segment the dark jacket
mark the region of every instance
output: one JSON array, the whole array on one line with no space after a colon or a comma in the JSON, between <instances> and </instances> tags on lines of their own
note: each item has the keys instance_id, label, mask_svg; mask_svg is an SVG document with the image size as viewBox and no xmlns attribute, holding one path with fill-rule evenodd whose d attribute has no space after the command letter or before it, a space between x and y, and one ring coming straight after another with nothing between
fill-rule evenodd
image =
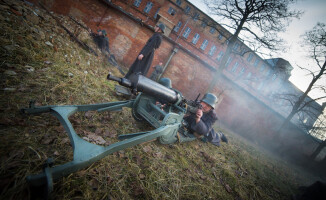
<instances>
[{"instance_id":1,"label":"dark jacket","mask_svg":"<svg viewBox=\"0 0 326 200\"><path fill-rule=\"evenodd\" d=\"M143 56L144 56L142 60L138 60L138 55L137 57L136 59L129 69L128 73L125 76L125 78L129 78L130 75L134 73L139 73L139 71L142 75L146 76L147 73L152 63L152 62L154 55L155 50L159 47L162 41L162 34L160 33L155 33L146 43L141 52L137 55L143 54Z\"/></svg>"},{"instance_id":2,"label":"dark jacket","mask_svg":"<svg viewBox=\"0 0 326 200\"><path fill-rule=\"evenodd\" d=\"M103 35L99 35L95 33L91 33L91 37L92 37L94 41L102 52L106 51L106 52L110 53L109 48L109 41L108 37L107 37Z\"/></svg>"},{"instance_id":3,"label":"dark jacket","mask_svg":"<svg viewBox=\"0 0 326 200\"><path fill-rule=\"evenodd\" d=\"M218 133L216 133L212 127L214 124L218 119L215 110L212 110L207 113L203 113L203 115L198 123L196 123L195 117L196 117L195 113L192 114L186 117L185 116L185 120L188 124L188 130L191 132L195 132L200 135L202 135L210 142L215 145L219 146L221 141L220 136Z\"/></svg>"}]
</instances>

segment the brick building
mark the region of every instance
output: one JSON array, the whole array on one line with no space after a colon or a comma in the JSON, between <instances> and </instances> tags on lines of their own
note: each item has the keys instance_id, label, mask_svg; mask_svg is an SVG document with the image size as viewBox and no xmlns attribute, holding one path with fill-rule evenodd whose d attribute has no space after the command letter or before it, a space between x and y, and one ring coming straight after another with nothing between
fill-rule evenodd
<instances>
[{"instance_id":1,"label":"brick building","mask_svg":"<svg viewBox=\"0 0 326 200\"><path fill-rule=\"evenodd\" d=\"M167 28L164 39L159 49L156 50L153 65L157 65L161 60L164 64L164 77L169 77L172 81L173 87L179 90L187 99L194 99L199 93L204 94L207 90L215 72L219 67L221 59L225 51L231 34L224 28L189 2L185 0L157 0L153 1L145 0L81 0L77 1L69 0L43 1L50 9L60 14L71 15L81 20L94 30L101 28L107 30L110 41L110 49L120 63L127 68L131 65L146 41L153 33L153 27L159 23L164 23ZM291 152L309 155L319 143L301 129L298 122L304 122L312 125L316 119L315 115L296 116L291 127L286 130L286 138L276 142L276 131L289 112L287 101L274 98L277 94L293 94L298 95L303 93L288 81L292 68L287 61L280 59L274 59L264 60L239 40L234 47L234 52L228 60L227 65L213 90L219 98L219 102L216 108L219 118L220 124L242 135L266 146L273 148L275 143L286 143ZM316 113L321 113L323 108L318 104L314 104L317 109Z\"/></svg>"}]
</instances>

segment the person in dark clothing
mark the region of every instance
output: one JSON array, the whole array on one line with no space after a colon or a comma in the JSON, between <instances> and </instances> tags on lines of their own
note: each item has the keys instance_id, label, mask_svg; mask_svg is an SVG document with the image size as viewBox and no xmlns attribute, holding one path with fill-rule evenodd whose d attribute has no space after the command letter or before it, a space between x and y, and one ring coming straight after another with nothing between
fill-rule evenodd
<instances>
[{"instance_id":1,"label":"person in dark clothing","mask_svg":"<svg viewBox=\"0 0 326 200\"><path fill-rule=\"evenodd\" d=\"M146 42L146 44L141 51L134 62L129 69L128 73L125 76L125 78L129 78L131 74L135 73L139 73L145 76L146 76L147 73L152 63L152 62L154 55L155 50L158 49L162 41L162 33L164 33L165 27L165 25L161 23L157 26L155 26L154 30L155 32L153 36Z\"/></svg>"},{"instance_id":2,"label":"person in dark clothing","mask_svg":"<svg viewBox=\"0 0 326 200\"><path fill-rule=\"evenodd\" d=\"M159 64L155 66L154 65L154 70L149 78L154 81L157 81L160 75L163 71L162 65L164 64L161 62L159 62Z\"/></svg>"},{"instance_id":3,"label":"person in dark clothing","mask_svg":"<svg viewBox=\"0 0 326 200\"><path fill-rule=\"evenodd\" d=\"M92 29L89 29L90 34L93 39L93 40L97 45L101 51L102 53L106 53L110 54L109 45L109 40L107 36L107 34L105 30L98 30L98 33L95 33L90 30Z\"/></svg>"},{"instance_id":4,"label":"person in dark clothing","mask_svg":"<svg viewBox=\"0 0 326 200\"><path fill-rule=\"evenodd\" d=\"M170 89L172 88L172 83L171 79L167 78L162 78L157 82L164 86ZM163 111L164 109L164 107L169 103L163 100L159 100L161 101L156 101L156 105L160 107Z\"/></svg>"},{"instance_id":5,"label":"person in dark clothing","mask_svg":"<svg viewBox=\"0 0 326 200\"><path fill-rule=\"evenodd\" d=\"M199 108L197 108L195 112L190 112L190 114L185 117L184 118L184 119L187 123L187 128L189 132L193 134L198 138L202 137L203 141L208 141L217 146L221 146L220 145L221 140L227 143L228 141L225 135L221 132L215 132L213 128L212 127L214 124L218 119L217 115L214 109L216 104L218 100L216 96L214 94L208 93L207 93L200 102L200 104Z\"/></svg>"}]
</instances>

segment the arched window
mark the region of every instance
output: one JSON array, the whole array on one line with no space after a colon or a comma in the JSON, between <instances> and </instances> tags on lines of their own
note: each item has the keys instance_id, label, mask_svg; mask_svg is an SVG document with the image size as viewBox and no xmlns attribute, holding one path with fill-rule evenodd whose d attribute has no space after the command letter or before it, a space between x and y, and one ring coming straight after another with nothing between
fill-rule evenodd
<instances>
[{"instance_id":1,"label":"arched window","mask_svg":"<svg viewBox=\"0 0 326 200\"><path fill-rule=\"evenodd\" d=\"M172 7L169 7L168 12L171 16L174 16L176 12Z\"/></svg>"},{"instance_id":2,"label":"arched window","mask_svg":"<svg viewBox=\"0 0 326 200\"><path fill-rule=\"evenodd\" d=\"M139 7L141 2L141 0L135 0L133 4L134 6Z\"/></svg>"},{"instance_id":3,"label":"arched window","mask_svg":"<svg viewBox=\"0 0 326 200\"><path fill-rule=\"evenodd\" d=\"M219 33L218 38L220 40L224 39L223 38L223 37L222 33Z\"/></svg>"},{"instance_id":4,"label":"arched window","mask_svg":"<svg viewBox=\"0 0 326 200\"><path fill-rule=\"evenodd\" d=\"M189 35L191 31L192 30L188 27L187 27L184 32L183 35L184 38L187 38Z\"/></svg>"},{"instance_id":5,"label":"arched window","mask_svg":"<svg viewBox=\"0 0 326 200\"><path fill-rule=\"evenodd\" d=\"M220 61L222 58L224 54L224 52L222 51L220 51L216 59L218 61Z\"/></svg>"},{"instance_id":6,"label":"arched window","mask_svg":"<svg viewBox=\"0 0 326 200\"><path fill-rule=\"evenodd\" d=\"M225 67L229 67L227 66L231 63L232 59L233 58L229 57L225 65Z\"/></svg>"},{"instance_id":7,"label":"arched window","mask_svg":"<svg viewBox=\"0 0 326 200\"><path fill-rule=\"evenodd\" d=\"M196 33L193 38L192 41L193 44L196 44L200 37L201 36L197 33Z\"/></svg>"},{"instance_id":8,"label":"arched window","mask_svg":"<svg viewBox=\"0 0 326 200\"><path fill-rule=\"evenodd\" d=\"M237 61L232 68L231 71L231 72L235 72L237 69L239 65Z\"/></svg>"},{"instance_id":9,"label":"arched window","mask_svg":"<svg viewBox=\"0 0 326 200\"><path fill-rule=\"evenodd\" d=\"M233 47L234 50L237 50L239 47L239 42L236 42Z\"/></svg>"},{"instance_id":10,"label":"arched window","mask_svg":"<svg viewBox=\"0 0 326 200\"><path fill-rule=\"evenodd\" d=\"M239 76L242 76L245 72L246 71L245 67L242 67L239 73Z\"/></svg>"},{"instance_id":11,"label":"arched window","mask_svg":"<svg viewBox=\"0 0 326 200\"><path fill-rule=\"evenodd\" d=\"M250 62L251 62L252 58L253 58L253 54L251 53L250 52L247 58L247 61Z\"/></svg>"},{"instance_id":12,"label":"arched window","mask_svg":"<svg viewBox=\"0 0 326 200\"><path fill-rule=\"evenodd\" d=\"M256 58L255 63L254 61L254 66L257 67L259 63L259 58Z\"/></svg>"},{"instance_id":13,"label":"arched window","mask_svg":"<svg viewBox=\"0 0 326 200\"><path fill-rule=\"evenodd\" d=\"M250 71L247 75L246 79L250 80L251 78L252 73Z\"/></svg>"},{"instance_id":14,"label":"arched window","mask_svg":"<svg viewBox=\"0 0 326 200\"><path fill-rule=\"evenodd\" d=\"M184 10L184 11L187 15L189 13L191 9L190 6L187 5L185 9Z\"/></svg>"},{"instance_id":15,"label":"arched window","mask_svg":"<svg viewBox=\"0 0 326 200\"><path fill-rule=\"evenodd\" d=\"M216 49L216 46L214 46L216 45L212 46L208 54L211 56L215 53Z\"/></svg>"},{"instance_id":16,"label":"arched window","mask_svg":"<svg viewBox=\"0 0 326 200\"><path fill-rule=\"evenodd\" d=\"M193 20L196 21L199 19L199 13L197 12L195 12L193 16Z\"/></svg>"},{"instance_id":17,"label":"arched window","mask_svg":"<svg viewBox=\"0 0 326 200\"><path fill-rule=\"evenodd\" d=\"M205 50L205 48L206 48L208 44L208 40L205 39L202 44L200 48L203 50Z\"/></svg>"},{"instance_id":18,"label":"arched window","mask_svg":"<svg viewBox=\"0 0 326 200\"><path fill-rule=\"evenodd\" d=\"M149 13L153 5L153 3L151 2L147 2L146 6L144 10L145 13Z\"/></svg>"},{"instance_id":19,"label":"arched window","mask_svg":"<svg viewBox=\"0 0 326 200\"><path fill-rule=\"evenodd\" d=\"M210 28L210 33L213 34L216 32L216 29L213 27Z\"/></svg>"},{"instance_id":20,"label":"arched window","mask_svg":"<svg viewBox=\"0 0 326 200\"><path fill-rule=\"evenodd\" d=\"M178 32L182 24L182 22L180 20L173 30L176 32Z\"/></svg>"},{"instance_id":21,"label":"arched window","mask_svg":"<svg viewBox=\"0 0 326 200\"><path fill-rule=\"evenodd\" d=\"M207 25L207 19L205 18L202 20L201 27L205 28Z\"/></svg>"}]
</instances>

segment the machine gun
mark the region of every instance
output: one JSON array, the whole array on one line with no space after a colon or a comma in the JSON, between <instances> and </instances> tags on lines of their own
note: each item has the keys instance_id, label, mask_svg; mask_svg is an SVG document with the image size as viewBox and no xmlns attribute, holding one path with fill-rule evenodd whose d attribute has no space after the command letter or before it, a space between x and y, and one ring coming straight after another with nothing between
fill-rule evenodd
<instances>
[{"instance_id":1,"label":"machine gun","mask_svg":"<svg viewBox=\"0 0 326 200\"><path fill-rule=\"evenodd\" d=\"M195 100L186 100L186 104L188 105L187 110L187 112L192 113L197 113L195 112L199 109L202 109L202 105L201 105L199 100L198 100L200 96L200 93L199 93Z\"/></svg>"},{"instance_id":2,"label":"machine gun","mask_svg":"<svg viewBox=\"0 0 326 200\"><path fill-rule=\"evenodd\" d=\"M31 175L27 177L27 181L33 186L45 186L47 190L47 194L51 193L53 189L53 182L64 176L66 176L90 165L108 155L123 149L137 145L157 138L161 144L171 144L177 142L184 142L191 141L196 139L193 135L188 133L184 127L183 118L186 113L187 102L179 91L168 88L141 75L135 75L130 77L130 79L116 77L109 74L106 79L118 82L121 85L130 88L133 92L138 94L136 98L131 100L105 103L100 104L80 105L53 105L36 107L33 103L27 108L20 109L24 113L29 114L50 113L58 118L68 134L73 150L73 160L64 164L53 166L53 159L48 159L43 172L35 175ZM137 121L144 121L150 123L156 130L128 134L117 136L122 141L106 146L96 145L86 141L77 135L71 123L68 118L76 112L84 112L92 110L100 112L109 111L121 111L123 107L130 107L132 115ZM156 101L164 101L167 103L163 110L156 105Z\"/></svg>"}]
</instances>

